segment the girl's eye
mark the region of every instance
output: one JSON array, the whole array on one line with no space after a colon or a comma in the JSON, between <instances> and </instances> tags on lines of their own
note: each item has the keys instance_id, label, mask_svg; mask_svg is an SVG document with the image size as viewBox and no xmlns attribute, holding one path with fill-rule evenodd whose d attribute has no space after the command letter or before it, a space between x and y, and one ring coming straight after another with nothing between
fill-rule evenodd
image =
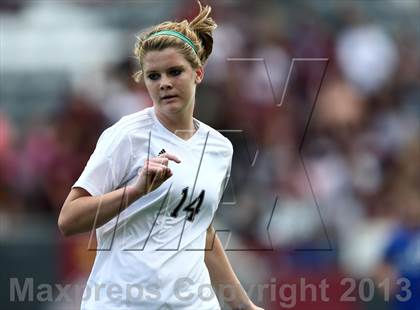
<instances>
[{"instance_id":1,"label":"girl's eye","mask_svg":"<svg viewBox=\"0 0 420 310\"><path fill-rule=\"evenodd\" d=\"M148 78L151 80L157 80L159 78L159 74L155 73L152 73L148 75Z\"/></svg>"},{"instance_id":2,"label":"girl's eye","mask_svg":"<svg viewBox=\"0 0 420 310\"><path fill-rule=\"evenodd\" d=\"M174 69L170 71L170 74L173 76L177 76L181 74L182 72L182 70L178 69Z\"/></svg>"}]
</instances>

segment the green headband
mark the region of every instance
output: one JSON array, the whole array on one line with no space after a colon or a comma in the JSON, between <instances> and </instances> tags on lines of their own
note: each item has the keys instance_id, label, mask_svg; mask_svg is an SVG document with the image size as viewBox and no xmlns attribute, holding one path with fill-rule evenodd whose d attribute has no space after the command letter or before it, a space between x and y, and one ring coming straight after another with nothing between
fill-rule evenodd
<instances>
[{"instance_id":1,"label":"green headband","mask_svg":"<svg viewBox=\"0 0 420 310\"><path fill-rule=\"evenodd\" d=\"M181 33L171 30L164 30L153 33L148 38L160 35L167 35L176 37L180 39L186 43L197 53L197 50L193 42L187 37Z\"/></svg>"}]
</instances>

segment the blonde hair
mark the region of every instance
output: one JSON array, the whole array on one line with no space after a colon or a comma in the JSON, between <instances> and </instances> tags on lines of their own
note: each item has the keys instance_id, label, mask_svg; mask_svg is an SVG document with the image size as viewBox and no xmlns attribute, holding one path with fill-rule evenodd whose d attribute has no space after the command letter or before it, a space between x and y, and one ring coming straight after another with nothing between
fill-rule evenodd
<instances>
[{"instance_id":1,"label":"blonde hair","mask_svg":"<svg viewBox=\"0 0 420 310\"><path fill-rule=\"evenodd\" d=\"M134 54L140 65L140 70L133 75L135 81L138 82L142 79L143 73L143 59L147 52L152 51L159 51L171 47L177 48L184 56L194 69L204 65L212 52L213 44L213 39L212 32L218 26L210 16L211 7L207 5L203 7L198 0L199 8L199 13L190 23L186 20L178 22L167 21L152 27L139 35L134 49ZM188 44L182 40L174 36L162 35L151 36L155 33L164 30L172 30L180 33L192 41L193 45L195 46L195 50Z\"/></svg>"}]
</instances>

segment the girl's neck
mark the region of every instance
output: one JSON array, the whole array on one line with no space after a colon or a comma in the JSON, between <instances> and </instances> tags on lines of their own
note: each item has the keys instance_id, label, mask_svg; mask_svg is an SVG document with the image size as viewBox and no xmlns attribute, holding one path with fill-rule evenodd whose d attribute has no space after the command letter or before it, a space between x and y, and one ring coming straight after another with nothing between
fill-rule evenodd
<instances>
[{"instance_id":1,"label":"girl's neck","mask_svg":"<svg viewBox=\"0 0 420 310\"><path fill-rule=\"evenodd\" d=\"M168 130L172 132L182 139L187 140L193 136L196 130L193 119L192 111L190 112L184 111L187 113L182 113L182 112L170 114L163 113L155 108L155 112L156 116L163 126L165 126Z\"/></svg>"}]
</instances>

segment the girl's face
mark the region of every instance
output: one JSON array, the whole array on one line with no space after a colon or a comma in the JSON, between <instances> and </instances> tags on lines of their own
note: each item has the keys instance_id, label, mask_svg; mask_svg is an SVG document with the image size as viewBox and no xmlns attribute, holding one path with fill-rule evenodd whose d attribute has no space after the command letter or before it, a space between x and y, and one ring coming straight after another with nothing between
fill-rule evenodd
<instances>
[{"instance_id":1,"label":"girl's face","mask_svg":"<svg viewBox=\"0 0 420 310\"><path fill-rule=\"evenodd\" d=\"M188 112L192 114L194 106L196 85L200 83L203 77L203 70L201 67L194 69L181 53L176 48L167 48L160 51L151 51L146 53L143 62L143 70L145 85L156 109L161 113L168 114Z\"/></svg>"}]
</instances>

